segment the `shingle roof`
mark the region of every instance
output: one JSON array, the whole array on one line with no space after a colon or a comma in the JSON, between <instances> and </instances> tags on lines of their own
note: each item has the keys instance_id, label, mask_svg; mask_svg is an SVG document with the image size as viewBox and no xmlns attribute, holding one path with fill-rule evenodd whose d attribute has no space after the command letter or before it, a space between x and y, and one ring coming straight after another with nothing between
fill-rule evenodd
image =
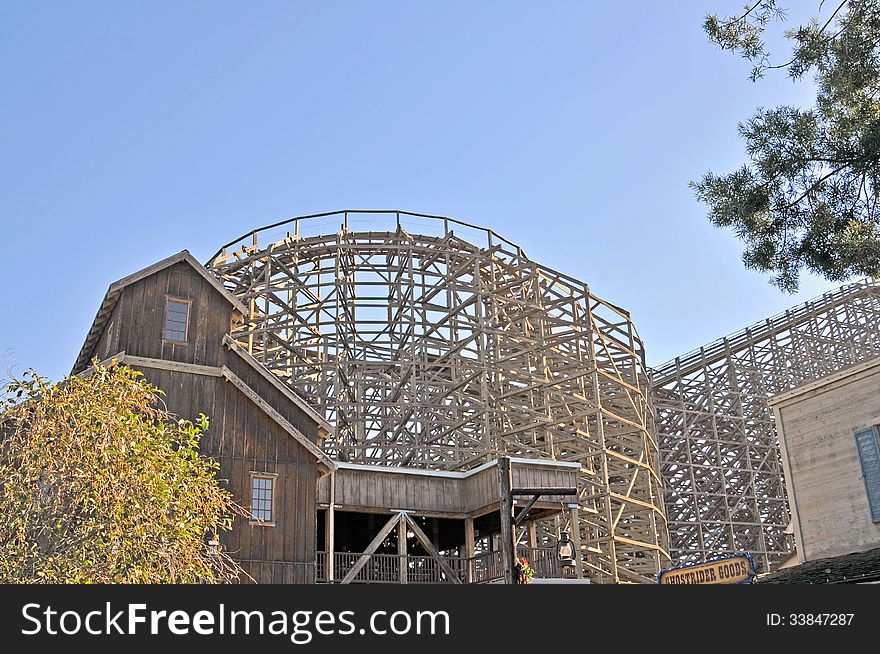
<instances>
[{"instance_id":1,"label":"shingle roof","mask_svg":"<svg viewBox=\"0 0 880 654\"><path fill-rule=\"evenodd\" d=\"M781 570L758 579L758 583L781 584L808 584L853 583L876 581L880 581L880 547L866 551L853 553L835 557L806 562L793 567Z\"/></svg>"}]
</instances>

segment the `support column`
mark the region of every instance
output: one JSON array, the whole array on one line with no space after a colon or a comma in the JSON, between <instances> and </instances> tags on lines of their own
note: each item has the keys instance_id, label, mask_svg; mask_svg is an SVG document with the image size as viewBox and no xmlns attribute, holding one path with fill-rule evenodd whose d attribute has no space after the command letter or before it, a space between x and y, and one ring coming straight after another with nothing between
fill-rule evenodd
<instances>
[{"instance_id":1,"label":"support column","mask_svg":"<svg viewBox=\"0 0 880 654\"><path fill-rule=\"evenodd\" d=\"M407 524L406 520L401 519L398 524L397 545L397 549L399 569L399 583L403 584L407 584L408 553L407 532Z\"/></svg>"},{"instance_id":2,"label":"support column","mask_svg":"<svg viewBox=\"0 0 880 654\"><path fill-rule=\"evenodd\" d=\"M325 517L325 545L326 567L327 583L333 583L335 579L334 561L335 557L335 489L336 483L335 471L331 470L329 484L330 482L329 503Z\"/></svg>"},{"instance_id":3,"label":"support column","mask_svg":"<svg viewBox=\"0 0 880 654\"><path fill-rule=\"evenodd\" d=\"M537 537L537 528L535 522L530 522L527 526L527 537L528 547L535 550L538 546Z\"/></svg>"},{"instance_id":4,"label":"support column","mask_svg":"<svg viewBox=\"0 0 880 654\"><path fill-rule=\"evenodd\" d=\"M474 583L475 569L473 558L475 555L475 544L474 523L473 518L467 517L464 521L465 543L465 556L467 560L466 578L468 583Z\"/></svg>"},{"instance_id":5,"label":"support column","mask_svg":"<svg viewBox=\"0 0 880 654\"><path fill-rule=\"evenodd\" d=\"M568 504L569 514L569 521L570 535L575 555L575 567L576 577L579 579L583 578L583 566L581 548L581 541L579 525L579 504Z\"/></svg>"},{"instance_id":6,"label":"support column","mask_svg":"<svg viewBox=\"0 0 880 654\"><path fill-rule=\"evenodd\" d=\"M502 567L505 583L511 584L515 583L514 576L514 537L512 519L512 511L511 476L510 459L506 457L500 457L497 463L498 468L499 490L500 500L499 504L501 528L500 533L500 539L502 562Z\"/></svg>"}]
</instances>

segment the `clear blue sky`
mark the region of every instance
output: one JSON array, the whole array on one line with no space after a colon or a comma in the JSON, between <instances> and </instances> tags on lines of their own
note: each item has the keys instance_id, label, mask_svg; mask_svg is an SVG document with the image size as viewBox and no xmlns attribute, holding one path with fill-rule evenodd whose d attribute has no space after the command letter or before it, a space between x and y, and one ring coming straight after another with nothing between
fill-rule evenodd
<instances>
[{"instance_id":1,"label":"clear blue sky","mask_svg":"<svg viewBox=\"0 0 880 654\"><path fill-rule=\"evenodd\" d=\"M596 293L630 310L655 364L820 293L834 285L805 277L799 296L784 295L740 263L740 245L730 233L711 228L686 183L708 169L724 173L744 161L735 126L759 105L809 102L810 85L793 85L783 74L752 85L746 63L707 44L700 22L707 11L735 12L742 4L725 0L614 3L532 2L43 2L4 0L0 5L0 192L4 318L0 323L0 355L18 374L31 366L54 379L69 371L109 283L185 247L203 262L218 246L251 228L299 214L348 208L389 208L448 215L492 228L521 245L532 259L587 281Z\"/></svg>"}]
</instances>

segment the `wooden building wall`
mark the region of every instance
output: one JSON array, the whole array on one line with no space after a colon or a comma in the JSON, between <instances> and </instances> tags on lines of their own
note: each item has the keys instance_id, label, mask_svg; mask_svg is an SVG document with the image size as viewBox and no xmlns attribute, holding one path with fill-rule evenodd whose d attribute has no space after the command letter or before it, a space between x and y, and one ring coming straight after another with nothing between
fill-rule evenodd
<instances>
[{"instance_id":1,"label":"wooden building wall","mask_svg":"<svg viewBox=\"0 0 880 654\"><path fill-rule=\"evenodd\" d=\"M235 352L223 347L222 362L238 377L243 381L314 444L318 442L318 424L290 400L274 385L266 380L264 376Z\"/></svg>"},{"instance_id":2,"label":"wooden building wall","mask_svg":"<svg viewBox=\"0 0 880 654\"><path fill-rule=\"evenodd\" d=\"M130 285L123 290L96 345L94 354L100 359L122 351L129 355L202 365L219 365L223 350L222 339L231 329L233 308L207 280L187 263L181 261ZM188 343L183 344L162 341L166 297L191 300Z\"/></svg>"},{"instance_id":3,"label":"wooden building wall","mask_svg":"<svg viewBox=\"0 0 880 654\"><path fill-rule=\"evenodd\" d=\"M346 510L385 513L401 510L411 511L421 516L445 517L462 519L467 515L475 516L497 509L500 495L498 472L496 465L481 467L467 473L449 473L422 470L388 469L366 465L347 466L343 465L336 470L336 485L335 502ZM511 466L512 488L575 488L577 484L577 466L548 465L543 462L532 461L525 463L513 462ZM570 502L574 498L559 496L543 496L534 507L558 509L561 504ZM323 505L328 504L330 477L320 479L317 502Z\"/></svg>"},{"instance_id":4,"label":"wooden building wall","mask_svg":"<svg viewBox=\"0 0 880 654\"><path fill-rule=\"evenodd\" d=\"M336 489L335 502L348 511L387 513L402 510L412 511L421 516L464 518L467 510L462 492L462 479L441 475L434 476L429 473L413 474L409 471L390 471L368 466L360 466L356 469L339 468L336 473ZM320 479L318 501L323 504L328 504L330 476Z\"/></svg>"},{"instance_id":5,"label":"wooden building wall","mask_svg":"<svg viewBox=\"0 0 880 654\"><path fill-rule=\"evenodd\" d=\"M798 550L802 562L880 547L880 524L873 524L854 436L854 430L880 424L880 359L869 365L861 365L787 394L775 402L775 411Z\"/></svg>"},{"instance_id":6,"label":"wooden building wall","mask_svg":"<svg viewBox=\"0 0 880 654\"><path fill-rule=\"evenodd\" d=\"M202 453L220 461L220 477L242 506L249 505L251 493L251 472L276 473L274 527L253 524L245 518L236 518L233 530L220 536L223 547L259 583L314 583L317 514L315 496L318 472L315 458L284 429L233 384L216 375L161 369L145 363L137 365L148 381L164 391L168 410L182 418L195 419L201 411L209 418L210 426L201 443ZM224 365L314 443L317 439L317 424L259 373L252 365L222 344L223 336L229 332L233 314L231 303L187 263L182 261L124 288L95 347L95 355L102 359L122 351L131 356L207 366L217 373ZM170 296L191 301L187 344L163 342L162 335L166 298Z\"/></svg>"}]
</instances>

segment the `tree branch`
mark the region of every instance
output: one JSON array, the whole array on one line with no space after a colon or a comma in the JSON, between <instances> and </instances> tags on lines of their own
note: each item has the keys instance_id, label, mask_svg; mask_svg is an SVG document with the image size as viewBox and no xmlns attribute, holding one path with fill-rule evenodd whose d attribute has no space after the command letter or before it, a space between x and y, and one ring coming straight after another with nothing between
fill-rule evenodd
<instances>
[{"instance_id":1,"label":"tree branch","mask_svg":"<svg viewBox=\"0 0 880 654\"><path fill-rule=\"evenodd\" d=\"M785 209L791 208L797 205L797 204L811 193L825 181L831 177L837 174L846 168L848 164L840 166L824 175L811 184L809 188L804 191L800 196L793 201L785 205Z\"/></svg>"}]
</instances>

